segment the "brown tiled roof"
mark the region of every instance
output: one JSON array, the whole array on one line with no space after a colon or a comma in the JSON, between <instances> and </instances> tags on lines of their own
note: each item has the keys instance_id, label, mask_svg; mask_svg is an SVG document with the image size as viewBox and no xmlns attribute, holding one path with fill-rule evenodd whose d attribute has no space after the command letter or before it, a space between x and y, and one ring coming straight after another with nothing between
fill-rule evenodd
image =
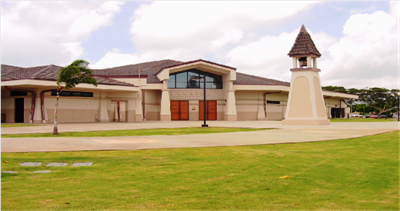
<instances>
[{"instance_id":1,"label":"brown tiled roof","mask_svg":"<svg viewBox=\"0 0 400 211\"><path fill-rule=\"evenodd\" d=\"M318 57L322 56L321 55L319 51L317 49L315 45L307 31L304 26L303 24L293 46L288 54L290 56L299 56L314 55Z\"/></svg>"},{"instance_id":2,"label":"brown tiled roof","mask_svg":"<svg viewBox=\"0 0 400 211\"><path fill-rule=\"evenodd\" d=\"M139 66L141 70L140 76L146 76L147 78L147 83L161 83L161 82L156 75L156 73L162 69L162 68L171 66L183 63L184 62L173 60L158 60L160 61L155 61L136 64L117 67L102 69L93 69L93 74L97 76L119 77L124 76L138 76L139 74Z\"/></svg>"},{"instance_id":3,"label":"brown tiled roof","mask_svg":"<svg viewBox=\"0 0 400 211\"><path fill-rule=\"evenodd\" d=\"M107 85L111 85L128 86L135 86L135 85L128 83L112 79L107 77L101 76L92 76L97 80L98 84Z\"/></svg>"},{"instance_id":4,"label":"brown tiled roof","mask_svg":"<svg viewBox=\"0 0 400 211\"><path fill-rule=\"evenodd\" d=\"M1 79L2 81L11 80L30 79L34 79L35 75L40 72L45 70L51 65L46 66L28 67L30 68L17 67L11 66L14 68L9 68L10 66L8 65L1 65L2 72ZM3 74L3 67L6 71L7 69L6 73Z\"/></svg>"},{"instance_id":5,"label":"brown tiled roof","mask_svg":"<svg viewBox=\"0 0 400 211\"><path fill-rule=\"evenodd\" d=\"M25 68L6 65L1 64L1 68L2 70L1 81L18 80L26 79L39 80L46 80L57 81L58 72L64 67L53 65L41 66L35 67ZM123 82L108 78L104 76L94 76L99 84L108 85L131 86L135 86L129 83Z\"/></svg>"},{"instance_id":6,"label":"brown tiled roof","mask_svg":"<svg viewBox=\"0 0 400 211\"><path fill-rule=\"evenodd\" d=\"M180 61L170 60L164 60L164 62L158 64L150 67L147 70L146 68L147 79L147 83L160 83L162 82L158 79L157 74L160 70L166 67L174 66L180 64L184 63Z\"/></svg>"},{"instance_id":7,"label":"brown tiled roof","mask_svg":"<svg viewBox=\"0 0 400 211\"><path fill-rule=\"evenodd\" d=\"M178 63L182 63L183 62L172 60L162 60L158 61L155 61L136 64L122 66L110 68L102 69L92 69L94 75L105 76L138 76L139 74L139 66L141 69L141 75L146 75L151 74L154 72L154 68L160 65L165 64L168 66L173 65ZM160 69L158 67L157 71Z\"/></svg>"},{"instance_id":8,"label":"brown tiled roof","mask_svg":"<svg viewBox=\"0 0 400 211\"><path fill-rule=\"evenodd\" d=\"M156 83L161 83L156 74L164 68L173 67L184 64L187 64L199 61L205 61L205 62L236 70L237 69L227 66L221 65L203 60L197 60L189 62L184 62L172 60L162 60L137 64L136 64L104 69L93 69L93 77L95 77L99 84L127 86L135 86L132 84L112 79L112 77L126 77L133 76L137 78L139 65L141 69L141 75L147 77L147 83L153 84ZM2 81L26 79L47 80L55 81L57 78L58 72L64 67L53 65L25 68L6 65L2 65L2 74L1 79ZM286 82L255 76L237 72L237 80L233 83L239 85L278 85L289 86L290 84Z\"/></svg>"},{"instance_id":9,"label":"brown tiled roof","mask_svg":"<svg viewBox=\"0 0 400 211\"><path fill-rule=\"evenodd\" d=\"M16 70L22 69L23 68L9 65L1 65L1 76L5 75Z\"/></svg>"},{"instance_id":10,"label":"brown tiled roof","mask_svg":"<svg viewBox=\"0 0 400 211\"><path fill-rule=\"evenodd\" d=\"M290 83L277 80L260 77L246 74L237 72L236 75L236 81L233 82L234 85L273 85L290 86Z\"/></svg>"}]
</instances>

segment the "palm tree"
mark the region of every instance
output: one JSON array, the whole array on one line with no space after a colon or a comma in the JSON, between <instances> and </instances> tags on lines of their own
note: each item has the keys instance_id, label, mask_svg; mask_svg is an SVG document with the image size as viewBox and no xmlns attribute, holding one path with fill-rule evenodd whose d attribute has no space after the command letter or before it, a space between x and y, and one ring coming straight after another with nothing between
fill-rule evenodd
<instances>
[{"instance_id":1,"label":"palm tree","mask_svg":"<svg viewBox=\"0 0 400 211\"><path fill-rule=\"evenodd\" d=\"M93 74L91 69L87 66L90 64L86 61L77 59L69 65L64 68L59 72L58 77L56 82L57 86L57 94L55 107L54 112L54 124L53 135L58 135L57 119L59 99L60 94L63 89L70 89L76 86L81 83L91 84L97 86L98 84L96 79L90 76Z\"/></svg>"}]
</instances>

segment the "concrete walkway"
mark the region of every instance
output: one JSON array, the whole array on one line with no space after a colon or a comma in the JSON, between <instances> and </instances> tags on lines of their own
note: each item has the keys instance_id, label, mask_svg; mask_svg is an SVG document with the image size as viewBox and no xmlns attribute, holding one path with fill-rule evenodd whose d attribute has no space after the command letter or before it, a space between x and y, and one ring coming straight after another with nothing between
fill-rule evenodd
<instances>
[{"instance_id":1,"label":"concrete walkway","mask_svg":"<svg viewBox=\"0 0 400 211\"><path fill-rule=\"evenodd\" d=\"M1 143L1 148L2 152L34 152L57 151L107 150L130 150L143 149L166 148L203 147L228 146L271 144L322 141L340 139L352 138L372 135L399 130L399 122L335 122L327 126L290 126L284 125L279 121L238 121L234 122L218 121L208 121L209 127L243 127L266 128L277 128L274 130L213 134L187 135L138 136L122 137L100 137L52 138L2 138ZM172 122L152 122L130 123L93 123L71 124L59 124L59 132L76 131L121 130L130 129L159 128L192 127L198 127L203 123L199 121L174 121ZM48 132L52 132L52 124L45 124L40 126L7 128L2 128L2 134L39 133Z\"/></svg>"}]
</instances>

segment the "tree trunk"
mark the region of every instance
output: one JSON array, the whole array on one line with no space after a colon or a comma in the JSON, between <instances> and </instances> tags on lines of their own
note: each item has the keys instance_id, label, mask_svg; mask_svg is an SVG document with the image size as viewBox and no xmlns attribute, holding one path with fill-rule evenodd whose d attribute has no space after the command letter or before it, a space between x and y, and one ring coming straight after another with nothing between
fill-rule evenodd
<instances>
[{"instance_id":1,"label":"tree trunk","mask_svg":"<svg viewBox=\"0 0 400 211\"><path fill-rule=\"evenodd\" d=\"M57 120L58 116L57 116L58 114L58 110L57 112L59 100L60 89L61 88L57 89L57 94L55 107L54 112L54 122L53 135L58 135L58 131Z\"/></svg>"}]
</instances>

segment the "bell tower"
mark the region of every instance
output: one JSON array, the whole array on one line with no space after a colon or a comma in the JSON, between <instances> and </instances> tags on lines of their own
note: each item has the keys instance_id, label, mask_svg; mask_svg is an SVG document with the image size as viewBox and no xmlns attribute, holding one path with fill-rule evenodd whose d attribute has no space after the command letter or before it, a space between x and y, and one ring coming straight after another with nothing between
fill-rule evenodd
<instances>
[{"instance_id":1,"label":"bell tower","mask_svg":"<svg viewBox=\"0 0 400 211\"><path fill-rule=\"evenodd\" d=\"M292 72L288 102L286 110L285 119L283 122L284 125L329 125L330 121L327 117L324 99L322 93L319 75L320 69L317 68L317 60L321 55L303 24L293 46L288 54L293 60L293 68L289 69Z\"/></svg>"}]
</instances>

